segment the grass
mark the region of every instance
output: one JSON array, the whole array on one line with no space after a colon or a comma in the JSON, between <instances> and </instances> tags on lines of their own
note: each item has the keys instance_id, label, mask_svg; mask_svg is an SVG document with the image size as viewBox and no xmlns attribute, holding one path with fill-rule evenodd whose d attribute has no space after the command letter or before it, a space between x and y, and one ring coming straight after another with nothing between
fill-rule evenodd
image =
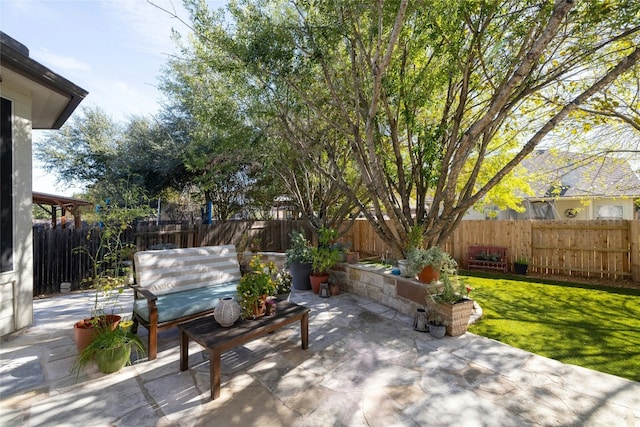
<instances>
[{"instance_id":1,"label":"grass","mask_svg":"<svg viewBox=\"0 0 640 427\"><path fill-rule=\"evenodd\" d=\"M483 308L483 319L468 328L470 332L497 340L515 347L560 361L611 374L640 382L640 290L526 279L521 280L508 277L473 275L461 276L467 284L474 288L471 295Z\"/></svg>"}]
</instances>

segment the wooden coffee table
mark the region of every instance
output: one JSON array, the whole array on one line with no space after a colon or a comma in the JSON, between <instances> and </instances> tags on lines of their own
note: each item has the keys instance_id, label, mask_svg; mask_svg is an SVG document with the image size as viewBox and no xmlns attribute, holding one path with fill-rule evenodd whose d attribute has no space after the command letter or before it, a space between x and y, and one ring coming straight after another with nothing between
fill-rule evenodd
<instances>
[{"instance_id":1,"label":"wooden coffee table","mask_svg":"<svg viewBox=\"0 0 640 427\"><path fill-rule=\"evenodd\" d=\"M205 347L209 352L210 363L211 399L217 399L220 395L221 371L221 354L235 347L242 345L299 320L301 328L301 349L308 349L308 318L310 309L287 301L277 301L276 306L276 313L270 316L266 316L256 320L249 320L239 319L232 327L222 327L215 320L213 314L179 324L180 336L180 371L188 371L188 348L190 339Z\"/></svg>"}]
</instances>

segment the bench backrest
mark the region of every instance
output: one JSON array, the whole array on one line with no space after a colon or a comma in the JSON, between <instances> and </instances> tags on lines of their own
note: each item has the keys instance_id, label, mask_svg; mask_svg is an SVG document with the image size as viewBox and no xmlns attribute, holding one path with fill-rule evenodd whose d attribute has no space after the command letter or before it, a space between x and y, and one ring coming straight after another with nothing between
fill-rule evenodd
<instances>
[{"instance_id":1,"label":"bench backrest","mask_svg":"<svg viewBox=\"0 0 640 427\"><path fill-rule=\"evenodd\" d=\"M481 254L490 255L499 255L500 259L504 259L506 257L507 247L485 246L468 246L468 253L469 259L474 259L477 255Z\"/></svg>"},{"instance_id":2,"label":"bench backrest","mask_svg":"<svg viewBox=\"0 0 640 427\"><path fill-rule=\"evenodd\" d=\"M136 252L134 256L136 279L138 285L158 295L219 284L240 281L241 275L235 245L223 245L192 248L142 251Z\"/></svg>"}]
</instances>

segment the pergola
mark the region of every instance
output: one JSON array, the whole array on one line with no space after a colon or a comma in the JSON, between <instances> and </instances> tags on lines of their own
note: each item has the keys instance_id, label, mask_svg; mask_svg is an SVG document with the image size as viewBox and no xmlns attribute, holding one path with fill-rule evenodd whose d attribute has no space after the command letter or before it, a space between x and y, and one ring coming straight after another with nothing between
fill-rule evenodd
<instances>
[{"instance_id":1,"label":"pergola","mask_svg":"<svg viewBox=\"0 0 640 427\"><path fill-rule=\"evenodd\" d=\"M66 227L67 213L71 213L74 218L74 226L77 230L81 228L81 213L79 208L82 206L89 206L93 203L84 200L68 197L35 192L32 192L32 197L33 203L40 205L43 209L48 210L44 205L51 206L51 224L52 228L56 228L57 224L57 212L59 207L61 211L61 226L64 230Z\"/></svg>"}]
</instances>

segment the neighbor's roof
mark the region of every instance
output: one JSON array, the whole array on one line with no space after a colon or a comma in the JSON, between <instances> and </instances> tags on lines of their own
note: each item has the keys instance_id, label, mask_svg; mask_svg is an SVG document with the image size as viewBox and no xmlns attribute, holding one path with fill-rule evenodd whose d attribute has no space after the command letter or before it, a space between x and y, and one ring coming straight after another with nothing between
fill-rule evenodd
<instances>
[{"instance_id":1,"label":"neighbor's roof","mask_svg":"<svg viewBox=\"0 0 640 427\"><path fill-rule=\"evenodd\" d=\"M640 181L627 161L613 157L597 156L568 152L554 152L547 150L541 150L533 153L521 163L526 168L531 179L530 184L535 193L534 198L567 197L635 197L640 196Z\"/></svg>"},{"instance_id":2,"label":"neighbor's roof","mask_svg":"<svg viewBox=\"0 0 640 427\"><path fill-rule=\"evenodd\" d=\"M32 98L32 128L37 129L59 129L69 117L80 103L86 96L88 92L29 57L29 51L26 46L0 31L0 82L10 82L29 92Z\"/></svg>"}]
</instances>

